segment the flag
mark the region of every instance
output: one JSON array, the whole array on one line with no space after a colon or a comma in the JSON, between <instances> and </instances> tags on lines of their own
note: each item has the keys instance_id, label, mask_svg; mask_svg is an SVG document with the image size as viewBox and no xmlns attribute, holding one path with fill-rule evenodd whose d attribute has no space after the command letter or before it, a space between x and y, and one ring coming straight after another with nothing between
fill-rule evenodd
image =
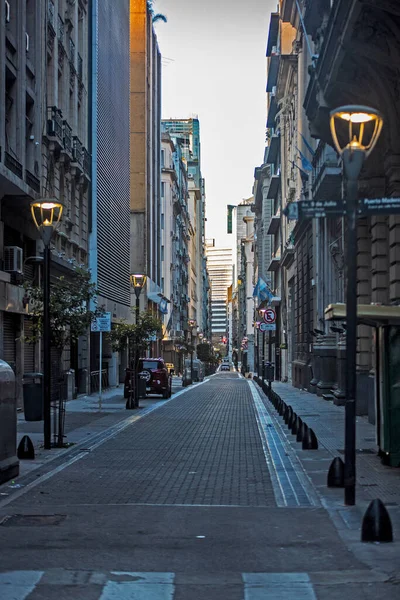
<instances>
[{"instance_id":1,"label":"flag","mask_svg":"<svg viewBox=\"0 0 400 600\"><path fill-rule=\"evenodd\" d=\"M309 151L312 156L316 155L315 154L315 152L307 141L303 135L304 134L300 134L305 145Z\"/></svg>"},{"instance_id":2,"label":"flag","mask_svg":"<svg viewBox=\"0 0 400 600\"><path fill-rule=\"evenodd\" d=\"M312 171L312 165L311 163L300 150L299 150L296 145L296 148L299 153L302 164L302 167L304 171Z\"/></svg>"},{"instance_id":3,"label":"flag","mask_svg":"<svg viewBox=\"0 0 400 600\"><path fill-rule=\"evenodd\" d=\"M253 297L258 297L259 301L261 302L265 300L270 300L274 297L268 286L266 282L260 277L259 277L256 285L253 292Z\"/></svg>"}]
</instances>

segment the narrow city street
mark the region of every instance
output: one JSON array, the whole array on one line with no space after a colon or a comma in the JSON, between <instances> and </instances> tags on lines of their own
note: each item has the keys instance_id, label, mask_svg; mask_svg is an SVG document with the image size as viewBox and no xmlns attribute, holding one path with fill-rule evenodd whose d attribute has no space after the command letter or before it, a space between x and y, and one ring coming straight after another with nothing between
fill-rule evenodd
<instances>
[{"instance_id":1,"label":"narrow city street","mask_svg":"<svg viewBox=\"0 0 400 600\"><path fill-rule=\"evenodd\" d=\"M342 519L341 490L326 500L303 466L309 460L315 473L326 476L328 449L296 452L291 436L279 424L278 415L257 384L231 371L206 378L202 383L177 391L172 398L132 412L120 410L117 421L48 463L44 462L15 481L17 485L0 487L0 600L163 600L270 600L393 599L398 597L399 580L391 574L398 556L398 541L390 545L362 545L359 541L359 524L354 526L357 508ZM328 406L322 399L306 394L315 401Z\"/></svg>"}]
</instances>

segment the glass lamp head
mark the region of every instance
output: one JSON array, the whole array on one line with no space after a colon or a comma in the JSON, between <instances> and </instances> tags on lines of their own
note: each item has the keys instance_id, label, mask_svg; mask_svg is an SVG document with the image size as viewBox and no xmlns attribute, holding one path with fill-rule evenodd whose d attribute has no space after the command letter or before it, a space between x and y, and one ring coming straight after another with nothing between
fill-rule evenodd
<instances>
[{"instance_id":1,"label":"glass lamp head","mask_svg":"<svg viewBox=\"0 0 400 600\"><path fill-rule=\"evenodd\" d=\"M341 155L345 149L365 151L365 157L369 156L378 141L383 125L383 117L377 110L366 106L350 105L345 105L331 111L330 116L330 127L333 140L337 152Z\"/></svg>"},{"instance_id":2,"label":"glass lamp head","mask_svg":"<svg viewBox=\"0 0 400 600\"><path fill-rule=\"evenodd\" d=\"M145 285L147 280L147 276L143 274L132 274L130 277L130 281L133 288L134 286L135 290L138 289L142 290Z\"/></svg>"},{"instance_id":3,"label":"glass lamp head","mask_svg":"<svg viewBox=\"0 0 400 600\"><path fill-rule=\"evenodd\" d=\"M53 227L53 230L57 228L60 222L63 210L63 205L57 200L49 198L45 198L40 200L32 202L30 206L32 217L36 227L40 232L42 227Z\"/></svg>"}]
</instances>

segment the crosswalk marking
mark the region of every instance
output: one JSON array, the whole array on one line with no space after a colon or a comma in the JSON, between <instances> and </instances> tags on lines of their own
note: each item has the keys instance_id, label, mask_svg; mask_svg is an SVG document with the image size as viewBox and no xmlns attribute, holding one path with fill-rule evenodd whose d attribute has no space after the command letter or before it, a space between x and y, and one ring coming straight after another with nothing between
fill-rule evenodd
<instances>
[{"instance_id":1,"label":"crosswalk marking","mask_svg":"<svg viewBox=\"0 0 400 600\"><path fill-rule=\"evenodd\" d=\"M111 575L117 578L120 577L124 579L123 581L108 581L103 590L99 600L172 600L174 595L174 573L169 573L112 572Z\"/></svg>"},{"instance_id":2,"label":"crosswalk marking","mask_svg":"<svg viewBox=\"0 0 400 600\"><path fill-rule=\"evenodd\" d=\"M75 597L72 587L77 586L92 591L90 597L100 600L173 600L182 575L171 572L134 572L116 571L102 572L79 570L50 569L46 571L12 571L0 574L0 600L28 600L31 593L35 591L37 598L41 597L41 589L46 591L46 597L55 598L60 595L60 589L69 589L71 598ZM243 600L317 600L309 575L305 573L242 573ZM204 595L200 588L210 586L209 578L205 577L203 581L200 575L196 577L200 597ZM193 600L197 597L193 589Z\"/></svg>"},{"instance_id":3,"label":"crosswalk marking","mask_svg":"<svg viewBox=\"0 0 400 600\"><path fill-rule=\"evenodd\" d=\"M40 580L44 573L43 571L11 571L13 572L0 573L0 596L1 600L25 600L30 593L34 590L36 585Z\"/></svg>"},{"instance_id":4,"label":"crosswalk marking","mask_svg":"<svg viewBox=\"0 0 400 600\"><path fill-rule=\"evenodd\" d=\"M317 600L308 574L304 573L243 573L242 577L244 584L244 600L283 600Z\"/></svg>"}]
</instances>

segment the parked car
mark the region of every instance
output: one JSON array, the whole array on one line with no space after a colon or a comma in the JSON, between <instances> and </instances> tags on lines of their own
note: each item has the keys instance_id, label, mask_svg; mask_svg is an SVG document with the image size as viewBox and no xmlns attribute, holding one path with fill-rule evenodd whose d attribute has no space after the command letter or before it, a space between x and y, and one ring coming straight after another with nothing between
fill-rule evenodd
<instances>
[{"instance_id":1,"label":"parked car","mask_svg":"<svg viewBox=\"0 0 400 600\"><path fill-rule=\"evenodd\" d=\"M203 362L198 359L194 358L193 361L193 383L200 382L204 380L205 372L205 366ZM185 387L190 382L191 378L191 359L186 359L182 381L182 386Z\"/></svg>"},{"instance_id":2,"label":"parked car","mask_svg":"<svg viewBox=\"0 0 400 600\"><path fill-rule=\"evenodd\" d=\"M138 372L141 379L146 381L146 394L161 394L165 398L170 398L172 394L172 376L168 369L166 364L163 359L159 357L160 358L141 358L139 361L139 367ZM124 388L124 397L127 398L129 394L131 375L132 377L132 369L126 369Z\"/></svg>"},{"instance_id":3,"label":"parked car","mask_svg":"<svg viewBox=\"0 0 400 600\"><path fill-rule=\"evenodd\" d=\"M230 365L226 363L222 363L220 369L221 373L223 371L230 371Z\"/></svg>"},{"instance_id":4,"label":"parked car","mask_svg":"<svg viewBox=\"0 0 400 600\"><path fill-rule=\"evenodd\" d=\"M166 363L166 366L168 370L172 375L175 374L175 368L173 363Z\"/></svg>"}]
</instances>

